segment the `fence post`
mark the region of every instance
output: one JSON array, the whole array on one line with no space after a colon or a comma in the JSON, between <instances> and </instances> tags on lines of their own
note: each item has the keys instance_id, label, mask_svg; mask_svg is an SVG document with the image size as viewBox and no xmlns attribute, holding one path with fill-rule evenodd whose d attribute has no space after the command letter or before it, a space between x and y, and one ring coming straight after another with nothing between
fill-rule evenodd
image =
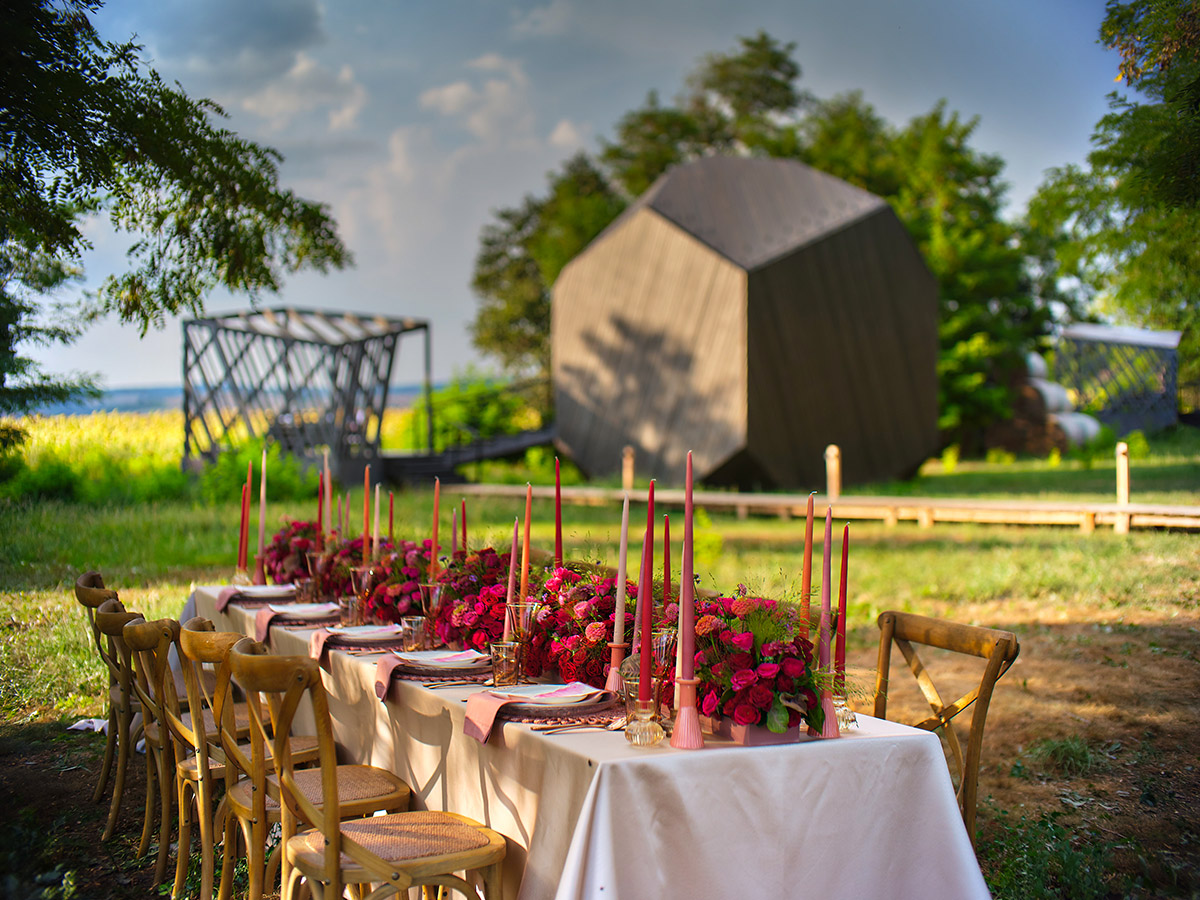
<instances>
[{"instance_id":1,"label":"fence post","mask_svg":"<svg viewBox=\"0 0 1200 900\"><path fill-rule=\"evenodd\" d=\"M635 452L634 448L630 445L626 445L623 450L622 457L622 484L623 490L627 491L632 490L634 482L634 474Z\"/></svg>"},{"instance_id":2,"label":"fence post","mask_svg":"<svg viewBox=\"0 0 1200 900\"><path fill-rule=\"evenodd\" d=\"M826 475L827 486L826 490L827 500L832 503L840 497L842 481L840 448L835 444L829 444L825 451Z\"/></svg>"},{"instance_id":3,"label":"fence post","mask_svg":"<svg viewBox=\"0 0 1200 900\"><path fill-rule=\"evenodd\" d=\"M1127 442L1117 442L1115 451L1116 461L1116 482L1117 504L1121 506L1128 506L1130 497L1129 462L1129 454ZM1128 534L1130 527L1130 513L1123 511L1118 511L1114 524L1114 532L1118 534Z\"/></svg>"}]
</instances>

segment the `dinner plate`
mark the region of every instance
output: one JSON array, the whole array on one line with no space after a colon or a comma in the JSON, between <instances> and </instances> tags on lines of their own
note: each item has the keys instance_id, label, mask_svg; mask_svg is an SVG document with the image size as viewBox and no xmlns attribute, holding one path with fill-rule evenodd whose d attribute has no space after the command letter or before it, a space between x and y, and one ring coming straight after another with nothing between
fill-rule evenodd
<instances>
[{"instance_id":1,"label":"dinner plate","mask_svg":"<svg viewBox=\"0 0 1200 900\"><path fill-rule=\"evenodd\" d=\"M288 584L266 585L247 585L239 588L239 592L244 596L258 598L282 597L294 594L296 590L296 584Z\"/></svg>"},{"instance_id":2,"label":"dinner plate","mask_svg":"<svg viewBox=\"0 0 1200 900\"><path fill-rule=\"evenodd\" d=\"M329 634L359 643L378 642L394 642L402 635L403 629L397 625L372 625L354 626L334 625L328 627Z\"/></svg>"},{"instance_id":3,"label":"dinner plate","mask_svg":"<svg viewBox=\"0 0 1200 900\"><path fill-rule=\"evenodd\" d=\"M281 617L289 618L312 619L330 615L338 611L338 603L313 603L311 604L268 604L268 608Z\"/></svg>"},{"instance_id":4,"label":"dinner plate","mask_svg":"<svg viewBox=\"0 0 1200 900\"><path fill-rule=\"evenodd\" d=\"M413 651L396 654L404 664L423 669L476 669L490 664L490 657L473 650L461 651L433 650L431 651Z\"/></svg>"},{"instance_id":5,"label":"dinner plate","mask_svg":"<svg viewBox=\"0 0 1200 900\"><path fill-rule=\"evenodd\" d=\"M584 703L594 700L602 691L592 686L577 682L569 684L535 684L514 686L509 688L489 690L496 696L517 700L520 705L541 705L558 707Z\"/></svg>"}]
</instances>

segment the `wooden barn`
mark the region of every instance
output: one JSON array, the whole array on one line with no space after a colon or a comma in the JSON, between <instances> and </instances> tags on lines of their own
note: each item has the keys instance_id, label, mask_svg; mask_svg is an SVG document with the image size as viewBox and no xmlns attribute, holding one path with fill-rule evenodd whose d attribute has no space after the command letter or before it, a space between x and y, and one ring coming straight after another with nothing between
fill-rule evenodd
<instances>
[{"instance_id":1,"label":"wooden barn","mask_svg":"<svg viewBox=\"0 0 1200 900\"><path fill-rule=\"evenodd\" d=\"M693 449L697 476L710 483L809 490L824 483L824 447L833 442L842 448L843 476L848 483L908 475L937 448L937 286L904 228L885 200L793 160L711 156L670 169L561 272L553 291L551 348L560 448L592 476L618 472L624 445L637 451L637 472L672 483L681 482L686 452Z\"/></svg>"}]
</instances>

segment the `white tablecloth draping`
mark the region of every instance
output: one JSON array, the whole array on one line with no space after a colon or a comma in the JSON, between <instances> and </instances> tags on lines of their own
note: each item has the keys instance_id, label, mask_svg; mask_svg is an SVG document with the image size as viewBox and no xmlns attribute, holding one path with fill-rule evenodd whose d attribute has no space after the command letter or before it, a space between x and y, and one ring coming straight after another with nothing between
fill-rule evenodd
<instances>
[{"instance_id":1,"label":"white tablecloth draping","mask_svg":"<svg viewBox=\"0 0 1200 900\"><path fill-rule=\"evenodd\" d=\"M503 896L523 900L569 900L665 898L908 898L964 900L989 896L960 817L939 742L935 734L867 717L841 739L770 747L742 748L714 740L699 752L676 751L666 745L644 751L631 747L620 732L589 731L542 735L519 723L499 724L485 746L461 734L468 688L427 689L414 682L395 682L384 704L374 698L374 657L355 657L332 650L326 679L335 736L345 760L383 766L405 778L413 789L414 806L455 811L481 821L509 838ZM197 587L193 598L197 613L213 619L218 627L252 634L254 614L234 606L215 614L216 587ZM274 652L306 654L310 630L273 627L271 639Z\"/></svg>"}]
</instances>

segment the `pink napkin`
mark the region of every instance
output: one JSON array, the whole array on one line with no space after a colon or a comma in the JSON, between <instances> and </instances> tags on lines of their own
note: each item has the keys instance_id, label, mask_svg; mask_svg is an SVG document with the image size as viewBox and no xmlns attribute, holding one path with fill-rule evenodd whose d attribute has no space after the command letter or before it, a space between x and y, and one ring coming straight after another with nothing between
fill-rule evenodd
<instances>
[{"instance_id":1,"label":"pink napkin","mask_svg":"<svg viewBox=\"0 0 1200 900\"><path fill-rule=\"evenodd\" d=\"M377 696L381 701L385 701L390 685L393 671L403 662L394 653L388 653L381 657L377 662L375 678L375 689Z\"/></svg>"},{"instance_id":2,"label":"pink napkin","mask_svg":"<svg viewBox=\"0 0 1200 900\"><path fill-rule=\"evenodd\" d=\"M230 601L241 593L240 588L233 586L228 586L221 589L218 594L216 604L216 608L217 612L224 612Z\"/></svg>"},{"instance_id":3,"label":"pink napkin","mask_svg":"<svg viewBox=\"0 0 1200 900\"><path fill-rule=\"evenodd\" d=\"M271 626L276 618L282 614L274 611L268 606L264 606L256 612L255 625L255 639L260 642L267 640ZM290 627L311 627L312 625L337 620L337 611L325 616L316 616L310 619L287 618L285 620Z\"/></svg>"},{"instance_id":4,"label":"pink napkin","mask_svg":"<svg viewBox=\"0 0 1200 900\"><path fill-rule=\"evenodd\" d=\"M509 703L520 701L521 697L502 697L487 691L471 694L467 701L466 716L464 724L464 734L477 740L481 743L486 743L492 730L496 716L501 707Z\"/></svg>"},{"instance_id":5,"label":"pink napkin","mask_svg":"<svg viewBox=\"0 0 1200 900\"><path fill-rule=\"evenodd\" d=\"M326 643L332 635L327 628L322 627L317 629L310 637L309 651L310 657L319 661L321 660Z\"/></svg>"}]
</instances>

